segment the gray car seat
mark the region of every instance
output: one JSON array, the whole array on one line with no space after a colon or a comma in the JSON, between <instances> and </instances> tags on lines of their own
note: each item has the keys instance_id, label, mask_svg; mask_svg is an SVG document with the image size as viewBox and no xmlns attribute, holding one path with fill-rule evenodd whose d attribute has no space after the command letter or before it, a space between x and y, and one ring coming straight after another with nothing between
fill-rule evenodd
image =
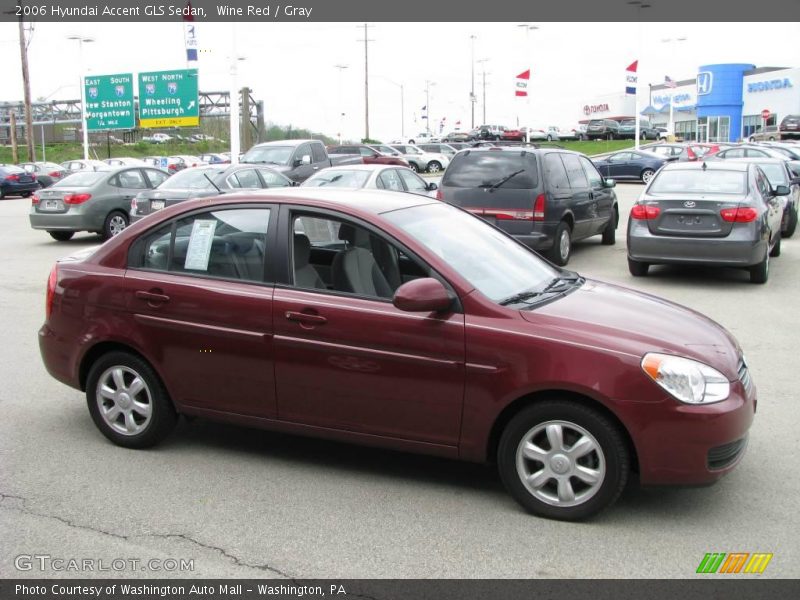
<instances>
[{"instance_id":1,"label":"gray car seat","mask_svg":"<svg viewBox=\"0 0 800 600\"><path fill-rule=\"evenodd\" d=\"M311 244L309 238L305 235L296 233L293 238L294 270L294 277L295 285L305 288L326 289L325 285L316 269L309 262L310 258Z\"/></svg>"},{"instance_id":2,"label":"gray car seat","mask_svg":"<svg viewBox=\"0 0 800 600\"><path fill-rule=\"evenodd\" d=\"M366 230L342 223L339 230L339 239L346 242L346 248L337 254L332 265L332 275L334 288L339 291L350 292L362 295L391 298L393 294L393 289L382 272L371 251L370 235Z\"/></svg>"}]
</instances>

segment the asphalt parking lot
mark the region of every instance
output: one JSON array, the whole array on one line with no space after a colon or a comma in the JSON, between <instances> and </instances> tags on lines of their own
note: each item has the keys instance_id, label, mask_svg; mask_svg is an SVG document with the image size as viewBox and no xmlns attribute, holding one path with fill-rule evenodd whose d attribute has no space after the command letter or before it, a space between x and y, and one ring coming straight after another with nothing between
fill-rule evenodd
<instances>
[{"instance_id":1,"label":"asphalt parking lot","mask_svg":"<svg viewBox=\"0 0 800 600\"><path fill-rule=\"evenodd\" d=\"M0 344L0 527L0 577L170 576L174 577L563 578L691 577L706 552L769 552L775 555L761 578L800 576L800 541L795 524L800 507L800 478L791 474L800 460L800 410L794 385L800 317L796 308L800 290L800 238L784 240L782 256L772 261L767 285L750 285L747 272L655 267L648 278L634 279L628 274L624 238L626 215L643 186L622 183L616 187L623 217L616 246L602 246L598 237L576 244L569 267L589 277L636 287L702 311L732 331L744 349L760 395L748 451L739 467L713 487L694 489L628 487L618 504L588 523L553 522L527 515L505 492L493 468L440 459L375 450L200 421L182 422L167 442L152 450L132 451L114 446L96 430L87 412L83 395L58 383L46 373L39 357L37 331L43 321L46 279L55 258L100 242L98 237L82 233L64 244L28 227L28 199L0 200L0 311L4 344ZM195 559L193 572L125 570L113 573L16 570L15 557L35 554L67 559Z\"/></svg>"}]
</instances>

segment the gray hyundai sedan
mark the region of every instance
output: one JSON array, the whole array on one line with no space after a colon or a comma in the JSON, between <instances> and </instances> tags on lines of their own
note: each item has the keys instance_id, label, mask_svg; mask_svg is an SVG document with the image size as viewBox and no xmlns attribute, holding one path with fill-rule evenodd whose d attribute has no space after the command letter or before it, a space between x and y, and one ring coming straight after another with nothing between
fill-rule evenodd
<instances>
[{"instance_id":1,"label":"gray hyundai sedan","mask_svg":"<svg viewBox=\"0 0 800 600\"><path fill-rule=\"evenodd\" d=\"M779 185L773 188L763 171L755 164L733 163L726 161L691 163L671 163L664 166L655 176L631 210L627 234L629 272L635 276L645 276L651 264L689 264L748 268L752 283L766 283L769 272L769 258L780 255L783 204L778 197L788 195L790 191L787 186Z\"/></svg>"},{"instance_id":2,"label":"gray hyundai sedan","mask_svg":"<svg viewBox=\"0 0 800 600\"><path fill-rule=\"evenodd\" d=\"M143 166L114 168L106 171L89 171L73 173L52 186L33 195L29 217L32 228L46 231L57 241L67 241L78 231L98 232L106 239L115 236L127 227L130 221L129 211L132 199L140 192L156 187L170 176L166 171L150 167Z\"/></svg>"}]
</instances>

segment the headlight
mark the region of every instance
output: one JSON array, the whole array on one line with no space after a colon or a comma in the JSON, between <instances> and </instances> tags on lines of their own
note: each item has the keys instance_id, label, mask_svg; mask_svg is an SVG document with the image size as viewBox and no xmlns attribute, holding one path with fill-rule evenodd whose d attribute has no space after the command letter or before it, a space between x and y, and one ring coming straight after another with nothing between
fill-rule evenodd
<instances>
[{"instance_id":1,"label":"headlight","mask_svg":"<svg viewBox=\"0 0 800 600\"><path fill-rule=\"evenodd\" d=\"M728 398L730 391L730 384L726 377L716 370L702 363L687 358L655 353L647 353L642 360L641 366L645 373L655 382L680 401L689 404L707 404L722 401Z\"/></svg>"}]
</instances>

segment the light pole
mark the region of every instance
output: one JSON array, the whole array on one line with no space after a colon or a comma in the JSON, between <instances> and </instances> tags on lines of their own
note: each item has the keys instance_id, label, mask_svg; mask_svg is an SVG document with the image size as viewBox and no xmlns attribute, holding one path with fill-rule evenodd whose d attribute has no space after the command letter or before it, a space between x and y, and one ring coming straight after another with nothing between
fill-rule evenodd
<instances>
[{"instance_id":1,"label":"light pole","mask_svg":"<svg viewBox=\"0 0 800 600\"><path fill-rule=\"evenodd\" d=\"M342 134L343 122L345 114L343 110L342 103L342 96L341 92L342 86L342 71L350 66L343 64L338 64L333 66L338 70L338 104L340 113L339 124L339 130L338 135L339 145L343 144L342 143Z\"/></svg>"},{"instance_id":2,"label":"light pole","mask_svg":"<svg viewBox=\"0 0 800 600\"><path fill-rule=\"evenodd\" d=\"M529 58L531 53L530 51L529 32L534 31L539 29L539 27L535 25L525 24L520 24L516 26L525 30L525 42L526 66L529 70L531 66L527 59ZM530 104L531 88L529 84L525 98L526 98L526 120L530 115ZM530 143L530 122L526 127L526 143Z\"/></svg>"},{"instance_id":3,"label":"light pole","mask_svg":"<svg viewBox=\"0 0 800 600\"><path fill-rule=\"evenodd\" d=\"M474 116L476 99L474 87L475 79L475 70L474 47L474 41L478 37L474 35L470 35L471 45L471 85L470 94L471 116L471 129L474 129L475 125L474 120Z\"/></svg>"},{"instance_id":4,"label":"light pole","mask_svg":"<svg viewBox=\"0 0 800 600\"><path fill-rule=\"evenodd\" d=\"M669 98L670 106L668 130L670 135L674 139L675 134L674 131L674 104L673 100L674 96L674 87L670 87L671 90ZM683 37L669 38L662 39L661 42L667 44L669 51L670 49L669 55L674 58L674 50L676 45L681 42L687 41L688 37L682 36Z\"/></svg>"},{"instance_id":5,"label":"light pole","mask_svg":"<svg viewBox=\"0 0 800 600\"><path fill-rule=\"evenodd\" d=\"M84 160L89 160L87 118L88 114L86 103L84 66L83 63L83 52L82 48L84 43L90 43L95 41L94 38L76 35L71 35L66 39L78 41L79 47L79 66L80 74L79 85L81 97L81 124L83 135L83 140Z\"/></svg>"},{"instance_id":6,"label":"light pole","mask_svg":"<svg viewBox=\"0 0 800 600\"><path fill-rule=\"evenodd\" d=\"M391 84L397 86L400 90L400 105L401 127L401 138L405 138L404 121L404 84L396 82L384 76L378 75L374 76L382 79Z\"/></svg>"},{"instance_id":7,"label":"light pole","mask_svg":"<svg viewBox=\"0 0 800 600\"><path fill-rule=\"evenodd\" d=\"M430 99L429 101L430 93L430 87L436 85L436 83L432 81L427 80L425 81L426 99L426 130L430 135L430 123L431 119L430 117L431 113L430 108Z\"/></svg>"},{"instance_id":8,"label":"light pole","mask_svg":"<svg viewBox=\"0 0 800 600\"><path fill-rule=\"evenodd\" d=\"M477 60L482 66L481 70L482 72L482 103L483 107L482 120L485 125L487 123L486 108L486 78L487 72L484 64L490 60L487 58Z\"/></svg>"},{"instance_id":9,"label":"light pole","mask_svg":"<svg viewBox=\"0 0 800 600\"><path fill-rule=\"evenodd\" d=\"M634 146L637 151L640 145L640 121L641 117L639 107L638 97L639 93L638 76L637 77L637 83L634 96L634 118L635 122L634 139ZM652 6L641 0L631 0L627 4L637 8L637 16L638 50L637 54L641 55L642 44L641 13L641 9L646 9ZM638 72L642 72L639 68Z\"/></svg>"}]
</instances>

